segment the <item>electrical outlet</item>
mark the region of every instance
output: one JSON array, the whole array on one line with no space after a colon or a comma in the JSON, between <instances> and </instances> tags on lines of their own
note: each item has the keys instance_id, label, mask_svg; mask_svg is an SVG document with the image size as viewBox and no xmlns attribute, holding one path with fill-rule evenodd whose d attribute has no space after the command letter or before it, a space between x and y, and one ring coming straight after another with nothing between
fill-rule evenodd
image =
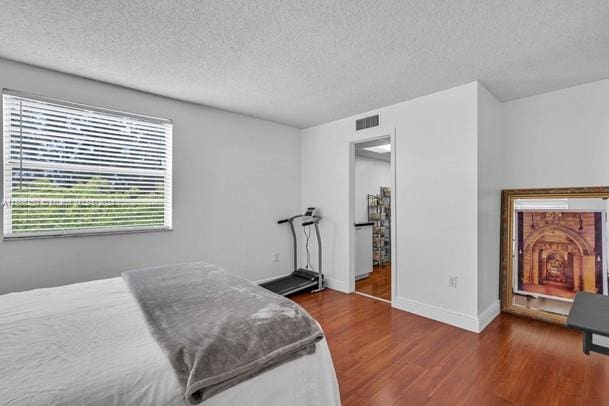
<instances>
[{"instance_id":1,"label":"electrical outlet","mask_svg":"<svg viewBox=\"0 0 609 406\"><path fill-rule=\"evenodd\" d=\"M279 253L274 253L273 252L272 257L273 262L279 262Z\"/></svg>"},{"instance_id":2,"label":"electrical outlet","mask_svg":"<svg viewBox=\"0 0 609 406\"><path fill-rule=\"evenodd\" d=\"M458 278L457 276L449 276L449 279L448 286L452 288L457 288L457 284Z\"/></svg>"}]
</instances>

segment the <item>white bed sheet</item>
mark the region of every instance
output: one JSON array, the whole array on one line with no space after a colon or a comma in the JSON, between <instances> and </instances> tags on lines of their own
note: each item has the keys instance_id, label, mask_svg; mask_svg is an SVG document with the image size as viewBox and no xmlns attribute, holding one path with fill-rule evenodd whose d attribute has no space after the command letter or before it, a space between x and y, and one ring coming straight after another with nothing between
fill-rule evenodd
<instances>
[{"instance_id":1,"label":"white bed sheet","mask_svg":"<svg viewBox=\"0 0 609 406\"><path fill-rule=\"evenodd\" d=\"M0 295L0 403L10 405L187 405L169 361L149 332L141 311L121 277L52 288ZM279 366L227 390L205 401L204 406L231 405L268 405L273 406L340 405L336 376L327 344L324 340L317 344L317 352Z\"/></svg>"}]
</instances>

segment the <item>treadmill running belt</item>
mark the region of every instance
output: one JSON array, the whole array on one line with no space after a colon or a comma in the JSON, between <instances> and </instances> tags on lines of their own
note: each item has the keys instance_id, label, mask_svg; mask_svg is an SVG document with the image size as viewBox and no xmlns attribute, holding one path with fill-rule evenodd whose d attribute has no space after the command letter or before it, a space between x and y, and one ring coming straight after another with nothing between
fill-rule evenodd
<instances>
[{"instance_id":1,"label":"treadmill running belt","mask_svg":"<svg viewBox=\"0 0 609 406\"><path fill-rule=\"evenodd\" d=\"M317 282L294 275L290 275L290 276L274 281L261 285L271 291L280 294L284 294L287 292L303 289L308 286L316 286Z\"/></svg>"}]
</instances>

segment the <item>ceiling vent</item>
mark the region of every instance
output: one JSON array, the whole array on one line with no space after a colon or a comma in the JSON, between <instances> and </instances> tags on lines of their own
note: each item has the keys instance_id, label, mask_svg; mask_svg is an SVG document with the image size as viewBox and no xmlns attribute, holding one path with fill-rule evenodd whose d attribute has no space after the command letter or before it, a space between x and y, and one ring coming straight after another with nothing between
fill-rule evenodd
<instances>
[{"instance_id":1,"label":"ceiling vent","mask_svg":"<svg viewBox=\"0 0 609 406\"><path fill-rule=\"evenodd\" d=\"M375 115L356 120L356 131L362 130L370 128L379 126L379 114Z\"/></svg>"}]
</instances>

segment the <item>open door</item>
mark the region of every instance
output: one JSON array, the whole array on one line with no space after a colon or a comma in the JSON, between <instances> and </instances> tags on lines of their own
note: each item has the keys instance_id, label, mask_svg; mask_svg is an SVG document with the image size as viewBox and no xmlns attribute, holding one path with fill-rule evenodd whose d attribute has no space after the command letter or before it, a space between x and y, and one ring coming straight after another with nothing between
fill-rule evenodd
<instances>
[{"instance_id":1,"label":"open door","mask_svg":"<svg viewBox=\"0 0 609 406\"><path fill-rule=\"evenodd\" d=\"M393 214L392 201L393 184L394 180L392 160L392 141L390 136L385 136L353 143L352 170L352 186L351 201L353 224L352 236L354 240L352 257L354 286L355 292L388 302L392 301L392 250L393 246L392 235L392 218Z\"/></svg>"}]
</instances>

